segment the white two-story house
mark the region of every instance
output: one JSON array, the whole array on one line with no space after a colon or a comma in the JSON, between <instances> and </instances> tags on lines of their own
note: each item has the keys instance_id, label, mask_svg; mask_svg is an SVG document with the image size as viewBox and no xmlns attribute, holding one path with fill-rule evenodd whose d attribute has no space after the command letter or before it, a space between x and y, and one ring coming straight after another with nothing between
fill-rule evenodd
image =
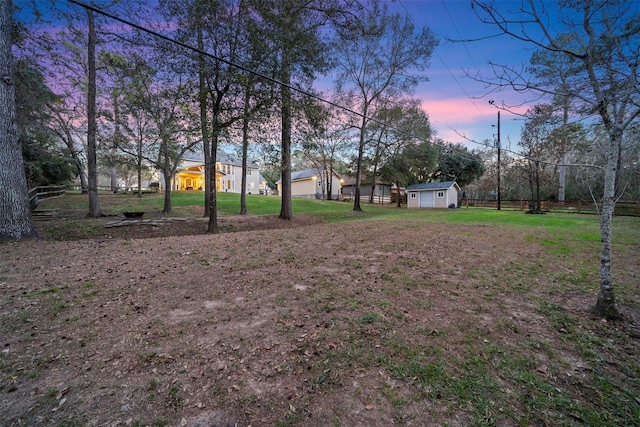
<instances>
[{"instance_id":1,"label":"white two-story house","mask_svg":"<svg viewBox=\"0 0 640 427\"><path fill-rule=\"evenodd\" d=\"M176 171L172 184L172 189L177 190L188 190L205 191L206 187L205 178L205 170L204 159L199 154L193 153L187 153L182 160ZM216 162L216 190L222 192L232 192L241 193L242 165L241 159L224 152L218 152ZM263 194L266 188L266 181L260 176L258 165L252 162L247 162L246 191L247 194Z\"/></svg>"}]
</instances>

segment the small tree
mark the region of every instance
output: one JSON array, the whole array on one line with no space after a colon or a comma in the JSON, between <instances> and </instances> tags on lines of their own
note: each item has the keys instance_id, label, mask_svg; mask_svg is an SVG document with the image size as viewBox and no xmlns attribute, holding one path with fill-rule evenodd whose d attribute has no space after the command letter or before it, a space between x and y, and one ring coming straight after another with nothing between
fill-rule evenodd
<instances>
[{"instance_id":1,"label":"small tree","mask_svg":"<svg viewBox=\"0 0 640 427\"><path fill-rule=\"evenodd\" d=\"M554 6L554 11L561 19L560 26L552 27L546 9L533 0L522 1L521 10L512 10L507 14L500 13L498 3L472 0L472 6L482 22L492 26L502 33L522 41L537 49L547 51L553 66L538 64L528 71L502 64L493 64L496 79L484 79L487 84L510 87L521 92L535 92L548 96L558 96L572 100L572 113L578 117L597 116L606 136L606 162L599 216L601 236L600 265L600 290L595 307L596 314L608 318L620 317L615 302L612 268L612 219L616 201L620 194L619 179L623 165L622 148L625 132L633 128L640 115L640 88L638 50L640 43L640 27L637 13L632 1L618 0L589 0L563 1Z\"/></svg>"},{"instance_id":2,"label":"small tree","mask_svg":"<svg viewBox=\"0 0 640 427\"><path fill-rule=\"evenodd\" d=\"M309 103L306 109L308 128L303 131L302 154L322 175L321 182L323 183L322 194L327 200L331 200L334 189L332 188L333 178L339 157L346 151L350 141L350 129L344 125L345 121L341 111L329 108L317 103Z\"/></svg>"},{"instance_id":3,"label":"small tree","mask_svg":"<svg viewBox=\"0 0 640 427\"><path fill-rule=\"evenodd\" d=\"M356 163L354 210L361 211L360 202L360 190L362 171L366 145L370 137L369 133L370 117L375 115L376 109L386 107L389 100L409 94L423 77L419 77L419 72L427 68L433 50L437 44L437 40L429 29L425 27L416 32L415 26L410 18L388 13L387 9L378 0L372 0L367 8L361 25L340 28L338 37L334 44L338 66L337 91L348 105L353 105L361 115L359 130L358 153Z\"/></svg>"},{"instance_id":4,"label":"small tree","mask_svg":"<svg viewBox=\"0 0 640 427\"><path fill-rule=\"evenodd\" d=\"M425 167L431 169L437 156L430 141L433 133L428 116L422 109L418 99L405 99L394 102L387 107L378 110L376 116L376 122L371 124L370 129L373 136L370 146L372 147L372 172L374 176L371 192L373 196L376 175L395 185L400 197L400 188L408 184L412 179L412 169ZM426 158L422 155L429 152ZM398 196L398 207L401 202Z\"/></svg>"},{"instance_id":5,"label":"small tree","mask_svg":"<svg viewBox=\"0 0 640 427\"><path fill-rule=\"evenodd\" d=\"M540 189L543 171L543 167L546 163L544 159L552 149L554 125L553 108L549 105L537 105L527 111L528 119L521 133L521 138L520 145L524 150L524 154L526 161L531 196L529 213L538 214L543 213L541 205L541 189Z\"/></svg>"}]
</instances>

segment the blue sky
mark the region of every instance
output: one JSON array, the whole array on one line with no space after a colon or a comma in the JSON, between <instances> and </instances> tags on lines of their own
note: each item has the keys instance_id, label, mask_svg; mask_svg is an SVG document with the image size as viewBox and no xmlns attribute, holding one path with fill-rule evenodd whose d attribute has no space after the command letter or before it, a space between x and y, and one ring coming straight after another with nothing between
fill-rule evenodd
<instances>
[{"instance_id":1,"label":"blue sky","mask_svg":"<svg viewBox=\"0 0 640 427\"><path fill-rule=\"evenodd\" d=\"M524 51L523 47L504 38L491 40L479 43L448 43L447 38L455 39L472 38L487 34L491 29L480 23L471 9L469 0L383 0L388 4L389 8L402 14L409 13L418 27L428 26L435 32L440 41L431 60L431 67L427 72L430 81L420 85L415 95L423 100L423 107L429 114L431 122L437 130L439 137L450 142L463 142L464 138L458 136L456 132L462 133L471 139L479 141L494 138L497 115L497 109L488 103L489 99L494 99L497 103L514 98L512 93L495 94L487 98L473 99L483 96L487 91L481 84L473 81L464 75L464 69L473 72L485 68L489 59L500 60L507 58L509 63L522 63L527 61L530 52ZM519 137L521 121L516 122L508 114L502 112L502 140L506 141L508 136L512 141L517 141ZM512 4L519 5L520 1L497 1L502 6ZM69 7L70 3L61 0L58 6ZM472 148L477 147L473 144L467 144ZM156 1L150 1L146 4L150 5Z\"/></svg>"},{"instance_id":2,"label":"blue sky","mask_svg":"<svg viewBox=\"0 0 640 427\"><path fill-rule=\"evenodd\" d=\"M432 124L437 130L439 137L449 142L465 142L469 148L481 148L476 144L467 142L458 133L478 142L488 139L495 139L498 109L488 103L490 99L497 104L516 104L525 99L523 95L507 90L491 94L483 84L468 77L464 73L489 75L488 64L489 60L514 65L527 64L532 52L525 44L503 36L478 42L456 43L447 40L477 39L496 32L490 27L480 22L471 8L469 0L388 0L390 9L403 13L408 12L417 26L429 26L441 41L434 53L428 73L430 81L420 85L415 95L423 100L423 107L429 114ZM518 116L502 111L501 116L501 140L505 148L510 142L513 149L519 140L522 121ZM499 8L519 7L521 1L498 1Z\"/></svg>"},{"instance_id":3,"label":"blue sky","mask_svg":"<svg viewBox=\"0 0 640 427\"><path fill-rule=\"evenodd\" d=\"M530 46L504 36L478 42L456 43L447 39L476 39L496 32L490 26L481 23L472 9L470 0L386 0L389 8L402 14L408 13L418 27L427 26L433 30L440 42L431 59L431 66L427 73L429 81L421 84L414 94L423 101L423 106L437 132L437 136L449 142L463 142L472 149L482 147L466 140L459 133L474 141L495 140L498 109L488 103L492 100L497 104L505 103L513 105L524 101L525 97L510 90L506 90L488 95L489 89L482 84L467 77L464 73L489 75L488 61L518 66L527 63L532 52ZM520 137L520 131L523 121L519 116L503 111L501 115L501 138L503 146L515 149ZM517 9L523 4L520 0L498 0L494 3L502 10ZM544 2L553 9L554 0ZM525 112L526 105L518 111ZM637 6L640 12L640 0Z\"/></svg>"}]
</instances>

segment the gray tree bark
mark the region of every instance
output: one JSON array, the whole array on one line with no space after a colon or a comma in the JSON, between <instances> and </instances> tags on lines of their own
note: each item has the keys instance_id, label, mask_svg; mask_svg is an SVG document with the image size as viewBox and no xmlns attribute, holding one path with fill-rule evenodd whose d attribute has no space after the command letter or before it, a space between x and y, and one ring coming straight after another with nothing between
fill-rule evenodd
<instances>
[{"instance_id":1,"label":"gray tree bark","mask_svg":"<svg viewBox=\"0 0 640 427\"><path fill-rule=\"evenodd\" d=\"M218 233L217 210L217 199L216 194L217 190L216 183L216 167L217 159L218 137L218 132L215 128L211 138L210 157L211 166L210 164L209 182L207 184L208 199L210 199L209 206L209 210L208 214L209 218L207 230L207 233Z\"/></svg>"},{"instance_id":2,"label":"gray tree bark","mask_svg":"<svg viewBox=\"0 0 640 427\"><path fill-rule=\"evenodd\" d=\"M581 114L588 110L590 114L597 113L607 134L607 155L601 207L599 216L601 236L600 265L600 289L594 310L598 315L608 318L620 318L615 302L612 272L612 221L618 190L618 181L622 164L621 143L625 131L629 131L640 116L638 97L640 92L638 79L639 67L637 47L640 36L637 13L623 1L587 0L576 2L561 3L559 7L563 16L571 18L564 22L572 38L570 43L561 33L554 34L544 18L536 12L534 1L522 2L523 8L519 18L506 18L496 10L496 3L472 0L472 4L482 21L495 26L503 33L517 37L537 47L546 49L560 59L568 57L573 60L564 67L573 74L571 87L565 86L566 81L554 75L553 68L545 67L532 81L522 82L522 75L516 76L510 71L511 67L499 66L504 73L491 84L503 85L505 81L518 87L520 91L535 91L570 97L581 104ZM525 29L527 23L533 23L544 33L547 40L542 42L529 36ZM554 85L557 89L549 90Z\"/></svg>"},{"instance_id":3,"label":"gray tree bark","mask_svg":"<svg viewBox=\"0 0 640 427\"><path fill-rule=\"evenodd\" d=\"M292 121L291 90L289 86L291 82L291 54L289 46L284 46L282 57L281 81L285 84L281 86L282 109L281 116L281 144L282 148L281 157L281 187L282 191L281 198L281 209L279 218L289 220L293 220L291 186L291 141Z\"/></svg>"},{"instance_id":4,"label":"gray tree bark","mask_svg":"<svg viewBox=\"0 0 640 427\"><path fill-rule=\"evenodd\" d=\"M0 241L18 240L37 237L33 224L28 204L28 192L21 150L18 140L18 134L15 104L15 89L13 77L13 61L11 49L12 15L12 1L0 1Z\"/></svg>"},{"instance_id":5,"label":"gray tree bark","mask_svg":"<svg viewBox=\"0 0 640 427\"><path fill-rule=\"evenodd\" d=\"M252 79L252 76L249 76L249 80L245 89L243 112L242 137L242 166L241 185L240 210L240 215L247 215L246 199L247 177L247 172L249 136L250 108Z\"/></svg>"},{"instance_id":6,"label":"gray tree bark","mask_svg":"<svg viewBox=\"0 0 640 427\"><path fill-rule=\"evenodd\" d=\"M210 173L215 173L215 167L211 169L210 146L210 141L209 130L207 120L207 101L208 97L206 87L206 64L204 54L198 53L198 68L199 86L198 97L200 117L201 134L202 138L204 159L204 175L205 189L207 189L211 182ZM197 46L201 53L204 51L204 47L202 23L202 16L199 15L195 18L198 20L197 27ZM211 199L205 196L204 211L204 217L209 216ZM215 179L212 181L215 183Z\"/></svg>"},{"instance_id":7,"label":"gray tree bark","mask_svg":"<svg viewBox=\"0 0 640 427\"><path fill-rule=\"evenodd\" d=\"M599 217L601 236L600 267L600 289L595 307L595 312L599 315L606 318L613 319L619 318L620 314L615 304L615 300L612 270L612 222L616 199L616 177L619 160L620 144L622 137L622 131L617 129L611 133L608 146L607 159L602 206Z\"/></svg>"},{"instance_id":8,"label":"gray tree bark","mask_svg":"<svg viewBox=\"0 0 640 427\"><path fill-rule=\"evenodd\" d=\"M96 42L95 18L93 12L87 8L88 24L88 42L87 47L88 69L87 116L87 158L89 201L89 209L88 216L94 218L102 215L98 197L98 175L97 171L96 140L97 127L96 122L96 56L95 52Z\"/></svg>"}]
</instances>

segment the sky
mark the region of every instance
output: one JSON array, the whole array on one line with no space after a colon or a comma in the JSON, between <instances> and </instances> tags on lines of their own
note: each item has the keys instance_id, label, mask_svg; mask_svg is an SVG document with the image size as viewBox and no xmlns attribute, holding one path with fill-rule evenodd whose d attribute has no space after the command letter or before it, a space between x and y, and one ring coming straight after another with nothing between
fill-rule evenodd
<instances>
[{"instance_id":1,"label":"sky","mask_svg":"<svg viewBox=\"0 0 640 427\"><path fill-rule=\"evenodd\" d=\"M532 52L530 46L506 36L475 42L453 42L448 40L478 39L496 32L493 28L480 22L472 9L470 0L381 0L386 3L391 11L409 15L417 27L427 26L434 32L440 43L432 55L430 68L426 71L429 81L420 84L414 95L421 99L424 110L428 113L432 125L436 130L436 136L446 141L456 143L461 142L470 148L484 148L480 143L487 140L493 142L497 135L498 110L495 105L507 104L512 105L518 104L526 99L524 95L508 90L489 94L489 90L485 85L470 78L464 73L489 75L488 61L492 61L517 66L526 65ZM521 116L502 110L500 123L502 147L516 150L523 121ZM519 9L523 0L494 0L500 10ZM553 10L553 0L543 2ZM528 106L522 106L518 111L523 114ZM637 7L640 14L640 0ZM150 4L156 0L148 0Z\"/></svg>"},{"instance_id":2,"label":"sky","mask_svg":"<svg viewBox=\"0 0 640 427\"><path fill-rule=\"evenodd\" d=\"M471 8L469 0L387 0L390 9L403 14L408 13L418 27L427 26L435 33L440 43L434 52L427 75L430 81L420 84L414 95L423 100L423 108L429 115L432 126L436 129L438 137L450 142L463 142L470 148L483 148L479 145L469 141L495 140L497 133L498 108L488 103L492 99L495 104L515 104L524 99L522 95L506 90L499 93L488 94L489 90L482 84L466 76L465 72L486 74L489 60L515 65L527 64L531 53L523 43L505 37L495 38L479 42L458 43L447 40L475 39L495 32L490 27L480 22ZM502 111L500 119L501 141L503 147L516 148L523 122L519 116ZM497 2L501 8L520 5L521 1L502 1ZM524 112L526 107L519 109Z\"/></svg>"},{"instance_id":3,"label":"sky","mask_svg":"<svg viewBox=\"0 0 640 427\"><path fill-rule=\"evenodd\" d=\"M454 43L446 40L474 38L487 34L491 29L479 22L470 5L470 0L383 0L392 11L410 15L417 27L427 26L435 33L440 43L432 56L430 69L426 73L429 78L428 82L420 84L414 95L422 100L424 109L429 115L432 125L437 131L437 137L450 142L464 142L470 148L482 148L470 141L494 140L497 132L497 108L488 103L492 98L496 104L514 99L514 94L505 92L483 97L488 91L482 84L474 81L465 75L464 71L469 70L472 74L477 70L485 68L489 59L502 60L511 64L526 63L530 54L523 46L504 38L475 43ZM507 112L501 112L501 140L505 146L511 141L515 144L519 139L522 120L511 117ZM501 7L511 4L517 6L521 1L497 0ZM156 2L149 0L148 5Z\"/></svg>"}]
</instances>

